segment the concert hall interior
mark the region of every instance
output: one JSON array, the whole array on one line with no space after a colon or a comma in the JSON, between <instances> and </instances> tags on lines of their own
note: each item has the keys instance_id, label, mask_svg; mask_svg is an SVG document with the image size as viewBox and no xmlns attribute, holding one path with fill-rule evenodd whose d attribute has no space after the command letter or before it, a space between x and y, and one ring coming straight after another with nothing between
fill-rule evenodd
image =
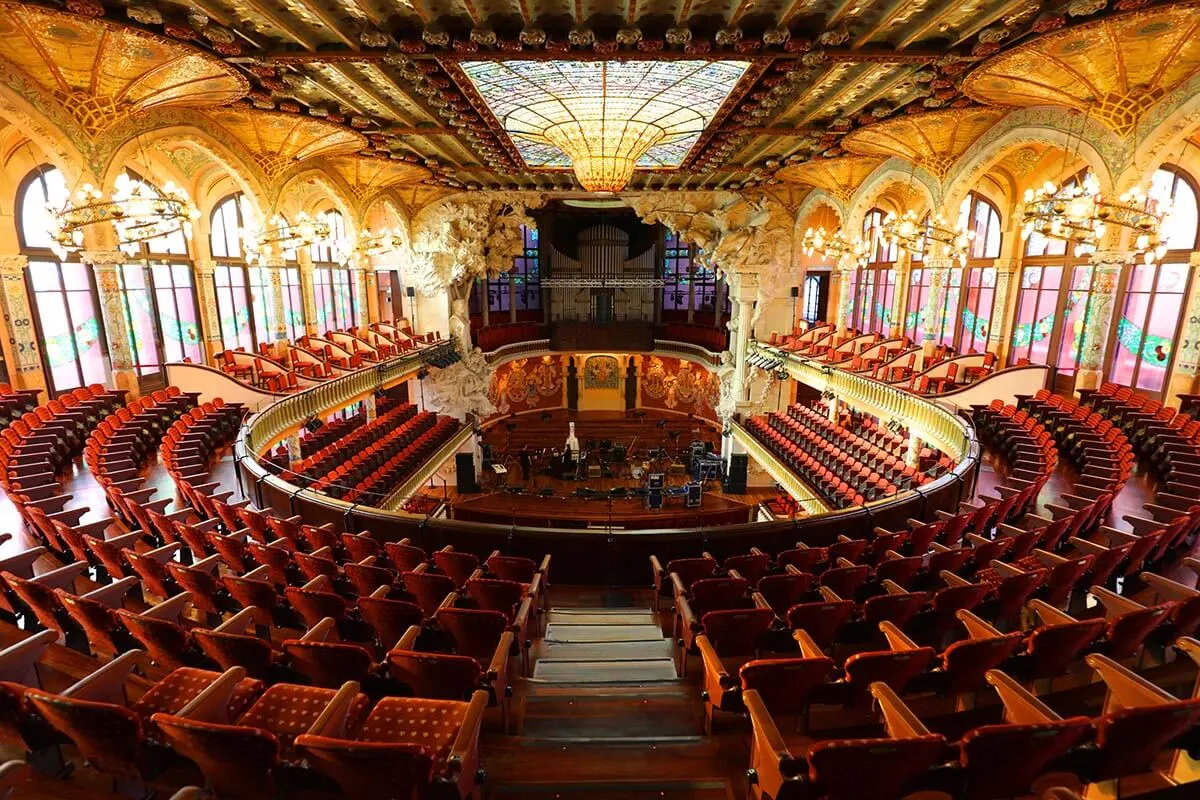
<instances>
[{"instance_id":1,"label":"concert hall interior","mask_svg":"<svg viewBox=\"0 0 1200 800\"><path fill-rule=\"evenodd\" d=\"M0 800L1197 800L1200 789L1200 0L488 0L0 0Z\"/></svg>"}]
</instances>

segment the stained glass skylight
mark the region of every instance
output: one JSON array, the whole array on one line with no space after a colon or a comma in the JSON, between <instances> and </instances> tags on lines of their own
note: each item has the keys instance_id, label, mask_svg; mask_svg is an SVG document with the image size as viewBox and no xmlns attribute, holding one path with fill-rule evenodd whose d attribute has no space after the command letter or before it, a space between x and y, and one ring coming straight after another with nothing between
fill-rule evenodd
<instances>
[{"instance_id":1,"label":"stained glass skylight","mask_svg":"<svg viewBox=\"0 0 1200 800\"><path fill-rule=\"evenodd\" d=\"M586 188L621 189L634 168L677 168L749 66L745 61L519 61L462 62L460 66L512 139L527 165L536 168L573 167Z\"/></svg>"}]
</instances>

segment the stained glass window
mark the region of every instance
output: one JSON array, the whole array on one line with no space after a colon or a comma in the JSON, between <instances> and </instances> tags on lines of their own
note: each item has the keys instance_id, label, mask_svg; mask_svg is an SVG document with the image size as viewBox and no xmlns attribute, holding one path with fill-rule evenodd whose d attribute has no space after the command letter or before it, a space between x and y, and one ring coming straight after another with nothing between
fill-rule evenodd
<instances>
[{"instance_id":1,"label":"stained glass window","mask_svg":"<svg viewBox=\"0 0 1200 800\"><path fill-rule=\"evenodd\" d=\"M1156 394L1165 392L1188 290L1190 252L1197 246L1197 195L1189 179L1175 167L1167 166L1156 171L1151 182L1151 195L1172 201L1172 216L1165 231L1169 249L1160 265L1139 264L1125 268L1126 278L1121 304L1122 312L1111 333L1109 379L1122 384Z\"/></svg>"},{"instance_id":2,"label":"stained glass window","mask_svg":"<svg viewBox=\"0 0 1200 800\"><path fill-rule=\"evenodd\" d=\"M854 295L855 306L852 326L865 332L877 332L885 336L890 335L892 323L892 308L895 297L895 273L891 265L896 261L897 251L895 244L887 240L883 234L883 222L885 215L881 209L873 208L864 216L863 239L867 244L871 262L861 272Z\"/></svg>"},{"instance_id":3,"label":"stained glass window","mask_svg":"<svg viewBox=\"0 0 1200 800\"><path fill-rule=\"evenodd\" d=\"M958 225L963 229L975 233L968 254L971 259L991 259L998 258L1000 254L1002 236L1000 214L991 202L972 190L961 204Z\"/></svg>"},{"instance_id":4,"label":"stained glass window","mask_svg":"<svg viewBox=\"0 0 1200 800\"><path fill-rule=\"evenodd\" d=\"M993 322L996 279L996 269L992 267L977 267L965 269L966 284L961 311L959 338L957 348L958 352L964 354L974 351L980 353L987 351L987 341Z\"/></svg>"},{"instance_id":5,"label":"stained glass window","mask_svg":"<svg viewBox=\"0 0 1200 800\"><path fill-rule=\"evenodd\" d=\"M665 134L638 159L639 168L677 167L750 65L742 61L615 61L524 60L518 61L462 62L460 66L510 136L529 167L570 167L570 158L554 142L578 136L602 136L620 141L624 148L636 149L648 126Z\"/></svg>"},{"instance_id":6,"label":"stained glass window","mask_svg":"<svg viewBox=\"0 0 1200 800\"><path fill-rule=\"evenodd\" d=\"M1035 364L1051 364L1051 347L1063 274L1063 266L1027 266L1022 269L1018 293L1016 317L1012 331L1010 355L1010 364L1024 358Z\"/></svg>"},{"instance_id":7,"label":"stained glass window","mask_svg":"<svg viewBox=\"0 0 1200 800\"><path fill-rule=\"evenodd\" d=\"M827 294L828 274L808 274L805 278L802 290L803 303L801 313L801 319L810 323L816 322L823 319L824 313L824 304L821 299Z\"/></svg>"},{"instance_id":8,"label":"stained glass window","mask_svg":"<svg viewBox=\"0 0 1200 800\"><path fill-rule=\"evenodd\" d=\"M252 219L248 202L241 192L221 200L211 213L210 238L213 258L217 265L213 275L216 290L218 318L225 348L230 349L240 346L252 351L259 345L272 343L274 339L274 307L268 267L246 267L242 244L245 229Z\"/></svg>"}]
</instances>

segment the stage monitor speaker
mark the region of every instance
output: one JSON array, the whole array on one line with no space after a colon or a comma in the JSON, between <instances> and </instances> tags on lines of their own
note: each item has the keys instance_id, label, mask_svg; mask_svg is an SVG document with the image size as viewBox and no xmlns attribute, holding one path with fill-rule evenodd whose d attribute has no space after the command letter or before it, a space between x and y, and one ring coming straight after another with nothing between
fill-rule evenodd
<instances>
[{"instance_id":1,"label":"stage monitor speaker","mask_svg":"<svg viewBox=\"0 0 1200 800\"><path fill-rule=\"evenodd\" d=\"M745 494L747 489L748 454L742 453L735 453L730 456L729 465L723 487L725 492L733 494Z\"/></svg>"},{"instance_id":2,"label":"stage monitor speaker","mask_svg":"<svg viewBox=\"0 0 1200 800\"><path fill-rule=\"evenodd\" d=\"M475 479L474 459L472 453L458 453L455 458L456 470L456 489L461 494L474 494L480 491Z\"/></svg>"}]
</instances>

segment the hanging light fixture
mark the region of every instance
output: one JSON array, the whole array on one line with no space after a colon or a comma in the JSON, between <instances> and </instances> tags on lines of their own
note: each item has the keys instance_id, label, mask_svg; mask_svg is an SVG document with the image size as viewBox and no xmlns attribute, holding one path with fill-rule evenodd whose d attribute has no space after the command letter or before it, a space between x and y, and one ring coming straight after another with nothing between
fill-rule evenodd
<instances>
[{"instance_id":1,"label":"hanging light fixture","mask_svg":"<svg viewBox=\"0 0 1200 800\"><path fill-rule=\"evenodd\" d=\"M1170 200L1153 197L1139 187L1134 187L1112 200L1100 192L1099 183L1089 172L1082 181L1060 187L1049 181L1038 188L1026 190L1022 212L1022 235L1024 239L1035 232L1046 238L1063 240L1074 244L1076 254L1095 248L1107 233L1109 225L1116 225L1133 231L1128 251L1148 264L1160 259L1167 251L1167 242L1162 233L1170 212Z\"/></svg>"},{"instance_id":2,"label":"hanging light fixture","mask_svg":"<svg viewBox=\"0 0 1200 800\"><path fill-rule=\"evenodd\" d=\"M304 212L299 212L295 217L295 222L289 222L281 215L276 215L270 219L267 226L255 232L247 226L243 242L243 249L248 263L263 262L270 258L279 257L289 251L328 241L331 236L331 227L328 222L314 217ZM334 249L340 249L337 242Z\"/></svg>"},{"instance_id":3,"label":"hanging light fixture","mask_svg":"<svg viewBox=\"0 0 1200 800\"><path fill-rule=\"evenodd\" d=\"M865 243L860 240L849 241L840 228L828 233L823 227L807 229L801 242L802 252L809 257L816 256L823 260L841 264L843 259L849 259L860 266L866 264L868 259L868 249Z\"/></svg>"},{"instance_id":4,"label":"hanging light fixture","mask_svg":"<svg viewBox=\"0 0 1200 800\"><path fill-rule=\"evenodd\" d=\"M968 253L975 236L974 231L967 230L962 226L953 226L940 214L930 214L926 220L919 219L914 210L908 210L898 217L890 213L882 222L882 235L897 247L914 255L931 256L956 259L961 265L965 265Z\"/></svg>"},{"instance_id":5,"label":"hanging light fixture","mask_svg":"<svg viewBox=\"0 0 1200 800\"><path fill-rule=\"evenodd\" d=\"M367 258L383 256L401 249L406 241L399 228L385 229L376 232L365 228L357 237L351 258Z\"/></svg>"},{"instance_id":6,"label":"hanging light fixture","mask_svg":"<svg viewBox=\"0 0 1200 800\"><path fill-rule=\"evenodd\" d=\"M49 207L51 248L60 259L84 249L84 230L92 225L108 224L112 226L120 249L127 252L135 250L140 243L181 232L186 238L191 236L191 224L200 214L184 190L169 181L158 187L123 172L116 179L113 192L108 196L91 184L84 184L72 194L62 208Z\"/></svg>"}]
</instances>

